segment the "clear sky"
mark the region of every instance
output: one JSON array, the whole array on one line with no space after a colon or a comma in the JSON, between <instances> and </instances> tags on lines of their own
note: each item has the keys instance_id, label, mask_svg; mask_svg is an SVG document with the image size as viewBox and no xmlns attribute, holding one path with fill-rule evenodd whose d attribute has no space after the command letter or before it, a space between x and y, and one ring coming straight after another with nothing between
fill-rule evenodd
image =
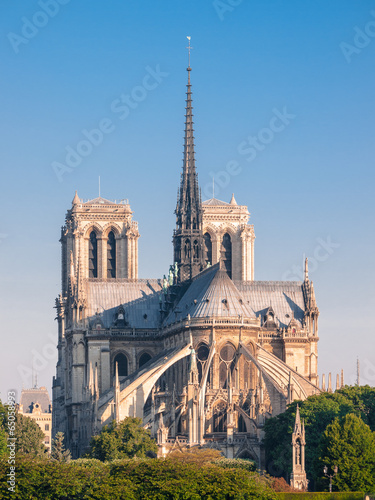
<instances>
[{"instance_id":1,"label":"clear sky","mask_svg":"<svg viewBox=\"0 0 375 500\"><path fill-rule=\"evenodd\" d=\"M142 234L139 243L140 277L162 277L172 260L173 214L182 161L187 52L187 35L192 36L192 75L197 167L204 198L211 197L212 176L216 181L215 196L228 202L233 191L238 203L248 206L255 229L255 279L260 280L301 279L303 256L310 257L310 276L314 283L320 313L319 374L345 370L346 383L355 381L357 355L361 362L362 381L375 385L374 298L374 171L375 5L373 1L325 0L171 0L159 1L39 0L2 0L0 8L0 160L1 170L0 227L1 399L5 399L7 389L31 385L32 356L40 384L50 388L57 358L54 301L60 290L60 228L76 190L82 199L97 197L99 175L102 195L109 199L128 198ZM100 126L107 132L90 136L97 145L85 149L85 136ZM84 156L69 159L66 152L78 147Z\"/></svg>"}]
</instances>

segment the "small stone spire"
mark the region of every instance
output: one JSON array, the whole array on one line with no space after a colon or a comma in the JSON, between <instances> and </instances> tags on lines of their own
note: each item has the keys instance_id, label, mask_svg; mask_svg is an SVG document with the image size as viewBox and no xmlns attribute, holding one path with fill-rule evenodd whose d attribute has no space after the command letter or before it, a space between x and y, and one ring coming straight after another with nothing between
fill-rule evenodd
<instances>
[{"instance_id":1,"label":"small stone spire","mask_svg":"<svg viewBox=\"0 0 375 500\"><path fill-rule=\"evenodd\" d=\"M341 387L344 387L344 371L342 368L341 373Z\"/></svg>"},{"instance_id":2,"label":"small stone spire","mask_svg":"<svg viewBox=\"0 0 375 500\"><path fill-rule=\"evenodd\" d=\"M305 282L309 280L308 273L308 259L306 256L305 260L304 275L304 280Z\"/></svg>"},{"instance_id":3,"label":"small stone spire","mask_svg":"<svg viewBox=\"0 0 375 500\"><path fill-rule=\"evenodd\" d=\"M120 420L119 410L121 409L119 408L120 402L120 387L118 371L118 362L116 362L115 373L115 419L117 424Z\"/></svg>"},{"instance_id":4,"label":"small stone spire","mask_svg":"<svg viewBox=\"0 0 375 500\"><path fill-rule=\"evenodd\" d=\"M75 192L75 195L72 202L72 205L75 205L80 203L80 200L77 193L77 189Z\"/></svg>"},{"instance_id":5,"label":"small stone spire","mask_svg":"<svg viewBox=\"0 0 375 500\"><path fill-rule=\"evenodd\" d=\"M94 393L94 386L93 369L92 364L90 361L89 372L89 392L91 397L93 397Z\"/></svg>"},{"instance_id":6,"label":"small stone spire","mask_svg":"<svg viewBox=\"0 0 375 500\"><path fill-rule=\"evenodd\" d=\"M196 358L196 354L194 349L192 346L191 351L189 363L189 384L198 384L198 371Z\"/></svg>"},{"instance_id":7,"label":"small stone spire","mask_svg":"<svg viewBox=\"0 0 375 500\"><path fill-rule=\"evenodd\" d=\"M299 406L297 403L296 411L295 424L294 429L294 433L296 433L300 431L301 430L301 426L300 413Z\"/></svg>"},{"instance_id":8,"label":"small stone spire","mask_svg":"<svg viewBox=\"0 0 375 500\"><path fill-rule=\"evenodd\" d=\"M328 386L327 391L331 393L332 393L332 387L331 372L329 372L328 377Z\"/></svg>"},{"instance_id":9,"label":"small stone spire","mask_svg":"<svg viewBox=\"0 0 375 500\"><path fill-rule=\"evenodd\" d=\"M292 377L292 373L290 370L289 374L288 391L288 404L290 404L293 400L293 388Z\"/></svg>"},{"instance_id":10,"label":"small stone spire","mask_svg":"<svg viewBox=\"0 0 375 500\"><path fill-rule=\"evenodd\" d=\"M339 390L340 386L340 379L339 374L337 374L336 381L336 390Z\"/></svg>"},{"instance_id":11,"label":"small stone spire","mask_svg":"<svg viewBox=\"0 0 375 500\"><path fill-rule=\"evenodd\" d=\"M325 375L326 374L322 374L322 386L321 388L324 393L326 390Z\"/></svg>"},{"instance_id":12,"label":"small stone spire","mask_svg":"<svg viewBox=\"0 0 375 500\"><path fill-rule=\"evenodd\" d=\"M230 205L237 205L237 203L234 196L234 193L232 193L232 196L230 201Z\"/></svg>"},{"instance_id":13,"label":"small stone spire","mask_svg":"<svg viewBox=\"0 0 375 500\"><path fill-rule=\"evenodd\" d=\"M95 400L97 401L99 398L99 392L98 375L98 368L97 363L95 367L94 378L94 392Z\"/></svg>"},{"instance_id":14,"label":"small stone spire","mask_svg":"<svg viewBox=\"0 0 375 500\"><path fill-rule=\"evenodd\" d=\"M310 309L314 309L317 308L315 293L314 288L313 282L311 280L310 297Z\"/></svg>"}]
</instances>

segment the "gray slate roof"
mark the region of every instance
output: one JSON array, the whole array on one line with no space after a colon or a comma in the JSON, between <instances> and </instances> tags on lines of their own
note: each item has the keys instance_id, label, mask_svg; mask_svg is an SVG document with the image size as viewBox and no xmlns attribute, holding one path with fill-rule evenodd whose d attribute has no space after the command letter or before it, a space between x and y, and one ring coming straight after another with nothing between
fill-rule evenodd
<instances>
[{"instance_id":1,"label":"gray slate roof","mask_svg":"<svg viewBox=\"0 0 375 500\"><path fill-rule=\"evenodd\" d=\"M119 306L123 305L125 312L125 318L131 328L159 328L160 312L159 299L162 288L161 280L138 280L134 281L122 280L105 281L87 280L88 306L88 316L93 319L96 317L96 312L100 312L100 318L106 328L112 327Z\"/></svg>"},{"instance_id":2,"label":"gray slate roof","mask_svg":"<svg viewBox=\"0 0 375 500\"><path fill-rule=\"evenodd\" d=\"M204 271L194 279L180 300L164 321L164 325L168 325L177 321L184 319L189 315L193 318L220 317L225 318L241 316L247 318L264 317L267 310L271 305L280 327L287 327L293 317L302 325L305 309L302 282L280 282L232 281L225 272L216 265ZM114 280L107 281L87 280L88 300L88 315L92 323L98 317L106 328L113 326L117 311L121 304L125 310L125 318L130 328L143 329L158 329L160 325L160 298L162 294L162 285L161 280Z\"/></svg>"},{"instance_id":3,"label":"gray slate roof","mask_svg":"<svg viewBox=\"0 0 375 500\"><path fill-rule=\"evenodd\" d=\"M23 405L23 413L32 413L33 408L35 403L39 403L43 413L50 413L50 404L51 404L48 392L45 387L40 387L42 388L23 389L21 393L20 400L20 405Z\"/></svg>"},{"instance_id":4,"label":"gray slate roof","mask_svg":"<svg viewBox=\"0 0 375 500\"><path fill-rule=\"evenodd\" d=\"M195 278L184 295L166 319L165 324L169 324L185 318L189 314L191 318L222 317L233 317L237 318L241 316L248 318L255 318L254 312L249 308L240 291L236 287L225 271L219 269L218 264L202 273Z\"/></svg>"},{"instance_id":5,"label":"gray slate roof","mask_svg":"<svg viewBox=\"0 0 375 500\"><path fill-rule=\"evenodd\" d=\"M304 315L305 307L303 292L303 283L289 281L281 282L241 281L236 281L235 284L243 296L246 301L257 316L264 315L268 308L272 305L276 318L280 323L280 327L287 327L293 317L302 325Z\"/></svg>"},{"instance_id":6,"label":"gray slate roof","mask_svg":"<svg viewBox=\"0 0 375 500\"><path fill-rule=\"evenodd\" d=\"M203 201L202 204L202 205L209 206L230 206L230 204L226 202L219 200L215 198L211 198L211 199Z\"/></svg>"}]
</instances>

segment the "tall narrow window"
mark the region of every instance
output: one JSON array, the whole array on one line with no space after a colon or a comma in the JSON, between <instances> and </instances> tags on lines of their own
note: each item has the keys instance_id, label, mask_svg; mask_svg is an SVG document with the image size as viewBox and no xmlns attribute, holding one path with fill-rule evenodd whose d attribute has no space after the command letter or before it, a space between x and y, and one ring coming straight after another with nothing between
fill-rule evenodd
<instances>
[{"instance_id":1,"label":"tall narrow window","mask_svg":"<svg viewBox=\"0 0 375 500\"><path fill-rule=\"evenodd\" d=\"M223 237L221 248L221 258L223 262L224 266L225 269L229 277L232 278L232 247L231 238L229 234L225 233Z\"/></svg>"},{"instance_id":2,"label":"tall narrow window","mask_svg":"<svg viewBox=\"0 0 375 500\"><path fill-rule=\"evenodd\" d=\"M211 237L209 233L205 233L204 235L204 239L205 257L206 265L208 264L212 265L212 244Z\"/></svg>"},{"instance_id":3,"label":"tall narrow window","mask_svg":"<svg viewBox=\"0 0 375 500\"><path fill-rule=\"evenodd\" d=\"M143 353L140 358L139 361L139 368L140 368L144 365L151 359L151 355L147 353Z\"/></svg>"},{"instance_id":4,"label":"tall narrow window","mask_svg":"<svg viewBox=\"0 0 375 500\"><path fill-rule=\"evenodd\" d=\"M198 376L199 382L201 382L203 374L209 355L209 349L207 345L205 344L200 344L200 345L197 350L197 360ZM210 371L207 378L207 382L210 382Z\"/></svg>"},{"instance_id":5,"label":"tall narrow window","mask_svg":"<svg viewBox=\"0 0 375 500\"><path fill-rule=\"evenodd\" d=\"M114 233L112 231L108 234L107 245L107 278L116 278L116 242Z\"/></svg>"},{"instance_id":6,"label":"tall narrow window","mask_svg":"<svg viewBox=\"0 0 375 500\"><path fill-rule=\"evenodd\" d=\"M95 231L90 232L89 247L89 277L92 278L97 278L98 276L98 269L97 248L97 237Z\"/></svg>"},{"instance_id":7,"label":"tall narrow window","mask_svg":"<svg viewBox=\"0 0 375 500\"><path fill-rule=\"evenodd\" d=\"M127 357L122 353L118 353L120 354L117 354L114 360L114 375L116 371L116 363L118 363L118 373L119 377L127 376L128 374L128 362Z\"/></svg>"}]
</instances>

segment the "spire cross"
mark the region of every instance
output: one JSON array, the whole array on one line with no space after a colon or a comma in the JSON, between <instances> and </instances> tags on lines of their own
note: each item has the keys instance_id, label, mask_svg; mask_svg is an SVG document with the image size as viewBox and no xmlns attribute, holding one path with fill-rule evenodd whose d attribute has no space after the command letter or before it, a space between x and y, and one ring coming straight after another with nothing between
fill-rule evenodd
<instances>
[{"instance_id":1,"label":"spire cross","mask_svg":"<svg viewBox=\"0 0 375 500\"><path fill-rule=\"evenodd\" d=\"M186 47L188 50L188 68L190 68L190 61L191 49L192 51L193 47L191 47L191 38L192 37L188 36L187 37L189 43L187 47Z\"/></svg>"}]
</instances>

